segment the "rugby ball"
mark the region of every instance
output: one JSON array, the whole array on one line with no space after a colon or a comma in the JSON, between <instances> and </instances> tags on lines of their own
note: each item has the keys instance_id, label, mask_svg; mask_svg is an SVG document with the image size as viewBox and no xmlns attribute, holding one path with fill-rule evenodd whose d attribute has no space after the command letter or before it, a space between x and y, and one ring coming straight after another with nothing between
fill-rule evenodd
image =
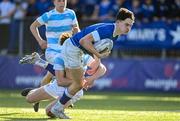
<instances>
[{"instance_id":1,"label":"rugby ball","mask_svg":"<svg viewBox=\"0 0 180 121\"><path fill-rule=\"evenodd\" d=\"M95 41L94 46L95 49L99 52L103 52L104 50L108 51L106 50L111 51L113 47L113 41L110 39L101 39L103 40Z\"/></svg>"}]
</instances>

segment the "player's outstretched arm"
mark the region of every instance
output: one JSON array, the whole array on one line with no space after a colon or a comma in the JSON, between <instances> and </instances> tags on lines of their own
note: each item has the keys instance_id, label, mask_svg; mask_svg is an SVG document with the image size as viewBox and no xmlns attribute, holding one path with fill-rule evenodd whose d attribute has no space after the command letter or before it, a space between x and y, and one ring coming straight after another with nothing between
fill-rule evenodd
<instances>
[{"instance_id":1,"label":"player's outstretched arm","mask_svg":"<svg viewBox=\"0 0 180 121\"><path fill-rule=\"evenodd\" d=\"M106 72L106 68L101 62L100 64L96 71L93 75L90 76L85 78L86 81L84 82L83 87L83 88L87 90L88 89L92 87L94 83L94 81L103 76Z\"/></svg>"},{"instance_id":2,"label":"player's outstretched arm","mask_svg":"<svg viewBox=\"0 0 180 121\"><path fill-rule=\"evenodd\" d=\"M67 87L68 86L72 83L72 80L67 78L65 74L64 70L56 70L55 73L58 85L61 86Z\"/></svg>"}]
</instances>

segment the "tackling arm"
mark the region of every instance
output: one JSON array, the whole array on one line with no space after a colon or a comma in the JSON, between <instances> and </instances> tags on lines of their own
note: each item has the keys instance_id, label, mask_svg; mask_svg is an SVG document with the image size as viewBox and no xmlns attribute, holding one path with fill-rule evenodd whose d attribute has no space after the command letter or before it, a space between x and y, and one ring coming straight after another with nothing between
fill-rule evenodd
<instances>
[{"instance_id":1,"label":"tackling arm","mask_svg":"<svg viewBox=\"0 0 180 121\"><path fill-rule=\"evenodd\" d=\"M84 82L83 87L83 88L87 90L87 89L92 87L94 83L95 79L96 80L105 74L106 70L106 67L102 64L100 64L100 65L96 71L93 75L85 78L86 82Z\"/></svg>"},{"instance_id":2,"label":"tackling arm","mask_svg":"<svg viewBox=\"0 0 180 121\"><path fill-rule=\"evenodd\" d=\"M84 88L87 90L89 88L93 86L94 81L104 75L106 71L106 67L101 63L100 59L95 56L93 62L92 61L89 65L90 70L88 70L85 72L89 75L92 75L90 76L85 78L86 81L84 82L83 87Z\"/></svg>"},{"instance_id":3,"label":"tackling arm","mask_svg":"<svg viewBox=\"0 0 180 121\"><path fill-rule=\"evenodd\" d=\"M77 24L73 25L72 31L74 35L75 34L81 31L80 30L80 29L78 24Z\"/></svg>"},{"instance_id":4,"label":"tackling arm","mask_svg":"<svg viewBox=\"0 0 180 121\"><path fill-rule=\"evenodd\" d=\"M100 64L98 68L94 74L92 76L88 77L87 76L88 80L93 80L93 81L99 78L104 75L106 71L106 67L102 64Z\"/></svg>"},{"instance_id":5,"label":"tackling arm","mask_svg":"<svg viewBox=\"0 0 180 121\"><path fill-rule=\"evenodd\" d=\"M65 73L63 69L63 71L59 70L56 70L55 73L58 85L61 86L65 86L65 87L69 86L72 82L73 81L65 77Z\"/></svg>"}]
</instances>

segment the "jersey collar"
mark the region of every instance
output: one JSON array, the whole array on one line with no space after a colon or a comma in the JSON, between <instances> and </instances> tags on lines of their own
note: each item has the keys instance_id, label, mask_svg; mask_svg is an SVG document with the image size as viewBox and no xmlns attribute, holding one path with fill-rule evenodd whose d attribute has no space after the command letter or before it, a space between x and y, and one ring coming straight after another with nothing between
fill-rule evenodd
<instances>
[{"instance_id":1,"label":"jersey collar","mask_svg":"<svg viewBox=\"0 0 180 121\"><path fill-rule=\"evenodd\" d=\"M113 36L114 37L118 36L116 34L116 30L117 28L115 23L113 23L114 27Z\"/></svg>"}]
</instances>

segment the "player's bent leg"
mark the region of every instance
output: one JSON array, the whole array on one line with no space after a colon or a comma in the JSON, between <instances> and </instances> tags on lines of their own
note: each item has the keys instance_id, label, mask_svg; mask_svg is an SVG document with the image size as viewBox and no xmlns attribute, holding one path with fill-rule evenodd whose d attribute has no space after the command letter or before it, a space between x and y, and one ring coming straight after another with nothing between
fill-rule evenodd
<instances>
[{"instance_id":1,"label":"player's bent leg","mask_svg":"<svg viewBox=\"0 0 180 121\"><path fill-rule=\"evenodd\" d=\"M83 97L83 89L82 89L76 93L72 98L71 101L73 105L75 103Z\"/></svg>"},{"instance_id":2,"label":"player's bent leg","mask_svg":"<svg viewBox=\"0 0 180 121\"><path fill-rule=\"evenodd\" d=\"M73 96L81 89L82 89L83 72L83 69L82 68L79 68L75 69L69 69L70 71L71 76L73 81L71 85L65 90L63 96L52 106L51 111L56 117L63 119L68 119L69 117L64 114L64 112L65 104L72 99Z\"/></svg>"},{"instance_id":3,"label":"player's bent leg","mask_svg":"<svg viewBox=\"0 0 180 121\"><path fill-rule=\"evenodd\" d=\"M51 113L51 109L54 104L55 104L57 100L55 100L53 101L47 105L45 111L46 111L46 115L51 118L55 118L55 115Z\"/></svg>"},{"instance_id":4,"label":"player's bent leg","mask_svg":"<svg viewBox=\"0 0 180 121\"><path fill-rule=\"evenodd\" d=\"M41 82L41 86L43 86L51 82L53 75L49 72L47 72L47 73ZM39 108L39 102L35 102L37 103L33 104L34 111L37 112L38 112Z\"/></svg>"},{"instance_id":5,"label":"player's bent leg","mask_svg":"<svg viewBox=\"0 0 180 121\"><path fill-rule=\"evenodd\" d=\"M71 95L75 95L78 91L82 89L83 76L84 72L82 68L77 68L79 69L69 69L73 82L72 83L68 88L68 90Z\"/></svg>"},{"instance_id":6,"label":"player's bent leg","mask_svg":"<svg viewBox=\"0 0 180 121\"><path fill-rule=\"evenodd\" d=\"M40 58L41 56L36 52L35 52L30 55L26 55L22 58L20 59L19 63L22 64L36 64L34 63L42 58Z\"/></svg>"},{"instance_id":7,"label":"player's bent leg","mask_svg":"<svg viewBox=\"0 0 180 121\"><path fill-rule=\"evenodd\" d=\"M35 89L30 92L26 97L26 101L30 103L34 103L38 102L42 100L50 99L53 97L49 95L44 89L44 87L40 87L40 88Z\"/></svg>"},{"instance_id":8,"label":"player's bent leg","mask_svg":"<svg viewBox=\"0 0 180 121\"><path fill-rule=\"evenodd\" d=\"M53 75L49 72L47 72L47 73L44 77L41 82L41 86L43 86L51 82Z\"/></svg>"},{"instance_id":9,"label":"player's bent leg","mask_svg":"<svg viewBox=\"0 0 180 121\"><path fill-rule=\"evenodd\" d=\"M83 89L82 89L76 93L72 98L72 99L67 102L64 107L67 108L65 107L70 107L71 109L71 105L72 107L74 103L75 103L83 97Z\"/></svg>"},{"instance_id":10,"label":"player's bent leg","mask_svg":"<svg viewBox=\"0 0 180 121\"><path fill-rule=\"evenodd\" d=\"M71 105L75 103L82 98L83 94L83 90L78 91L75 95L74 97L73 95L73 98L65 104L64 108L65 106L65 108L70 106ZM50 117L51 118L55 118L55 115L52 114L51 111L52 106L58 101L56 100L53 101L49 104L46 106L46 115Z\"/></svg>"},{"instance_id":11,"label":"player's bent leg","mask_svg":"<svg viewBox=\"0 0 180 121\"><path fill-rule=\"evenodd\" d=\"M35 112L38 112L39 108L39 102L33 104L33 108Z\"/></svg>"}]
</instances>

